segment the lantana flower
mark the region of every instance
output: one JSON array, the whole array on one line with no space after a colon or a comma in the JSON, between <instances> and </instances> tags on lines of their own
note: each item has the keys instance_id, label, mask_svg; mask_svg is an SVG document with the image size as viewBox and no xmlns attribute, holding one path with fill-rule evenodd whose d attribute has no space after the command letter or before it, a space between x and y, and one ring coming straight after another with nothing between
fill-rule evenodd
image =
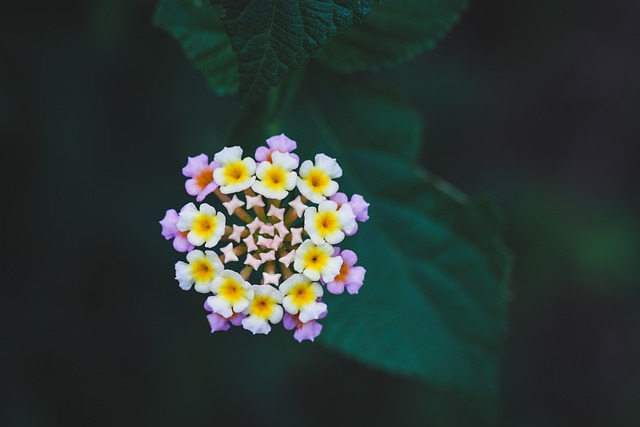
<instances>
[{"instance_id":1,"label":"lantana flower","mask_svg":"<svg viewBox=\"0 0 640 427\"><path fill-rule=\"evenodd\" d=\"M244 328L256 334L268 334L272 328L268 323L276 324L281 321L283 314L283 309L281 305L282 301L282 295L280 291L269 285L255 285L253 288L254 296L249 306L244 313L248 316L241 322Z\"/></svg>"},{"instance_id":2,"label":"lantana flower","mask_svg":"<svg viewBox=\"0 0 640 427\"><path fill-rule=\"evenodd\" d=\"M297 175L293 170L298 167L298 160L293 157L289 154L275 151L271 155L271 161L265 160L258 165L256 172L257 180L252 187L254 191L264 196L272 199L283 200L296 185Z\"/></svg>"},{"instance_id":3,"label":"lantana flower","mask_svg":"<svg viewBox=\"0 0 640 427\"><path fill-rule=\"evenodd\" d=\"M335 244L340 243L345 237L345 233L351 232L356 225L355 216L349 204L344 204L338 209L337 203L331 200L327 200L320 203L317 209L313 207L306 209L304 215L304 227L313 242L319 245L324 243Z\"/></svg>"},{"instance_id":4,"label":"lantana flower","mask_svg":"<svg viewBox=\"0 0 640 427\"><path fill-rule=\"evenodd\" d=\"M207 304L211 307L212 311L226 318L230 317L235 313L243 312L248 307L254 296L254 291L252 287L239 273L229 270L224 270L219 276L215 278L211 284L211 291L215 294L207 298Z\"/></svg>"},{"instance_id":5,"label":"lantana flower","mask_svg":"<svg viewBox=\"0 0 640 427\"><path fill-rule=\"evenodd\" d=\"M323 154L316 154L314 163L309 160L304 161L300 167L299 173L299 177L297 181L297 186L302 195L314 203L320 203L337 192L340 187L334 179L342 176L343 171L335 159Z\"/></svg>"},{"instance_id":6,"label":"lantana flower","mask_svg":"<svg viewBox=\"0 0 640 427\"><path fill-rule=\"evenodd\" d=\"M311 240L305 240L296 251L294 262L294 269L298 272L302 273L310 279L317 282L321 277L326 282L332 281L339 273L342 262L342 258L333 256L334 250L332 246L326 243L317 245Z\"/></svg>"},{"instance_id":7,"label":"lantana flower","mask_svg":"<svg viewBox=\"0 0 640 427\"><path fill-rule=\"evenodd\" d=\"M290 314L294 315L299 313L299 320L304 323L309 321L318 319L321 314L328 310L325 303L319 301L323 294L322 286L318 282L313 282L306 276L302 274L294 274L281 284L280 289L284 297L283 302L284 309Z\"/></svg>"},{"instance_id":8,"label":"lantana flower","mask_svg":"<svg viewBox=\"0 0 640 427\"><path fill-rule=\"evenodd\" d=\"M187 178L185 185L188 195L195 196L197 204L189 202L178 211L170 208L160 222L165 239L173 239L174 248L179 252L186 252L186 262L178 261L175 266L177 280L182 289L208 294L204 305L211 332L228 330L233 326L245 329L255 334L268 334L274 325L282 323L285 329L294 330L294 338L299 341L314 340L324 328L318 321L330 311L322 299L326 292L340 294L346 289L349 294L357 294L364 280L365 268L356 265L357 257L352 251L331 246L340 243L357 231L358 223L368 220L368 204L360 194L349 196L340 192L337 180L344 174L336 159L321 153L303 163L294 152L297 143L281 133L266 140L268 146L257 148L255 158L243 157L242 147L226 147L214 155L212 161L204 154L189 158L182 172Z\"/></svg>"},{"instance_id":9,"label":"lantana flower","mask_svg":"<svg viewBox=\"0 0 640 427\"><path fill-rule=\"evenodd\" d=\"M208 195L218 188L218 184L214 181L213 174L214 169L219 166L215 161L209 162L207 155L202 154L194 157L188 157L188 161L186 166L182 170L183 175L189 178L185 183L185 188L188 194L196 197L196 201L201 202Z\"/></svg>"},{"instance_id":10,"label":"lantana flower","mask_svg":"<svg viewBox=\"0 0 640 427\"><path fill-rule=\"evenodd\" d=\"M273 152L289 153L296 161L300 161L298 155L292 152L297 148L296 140L295 142L283 134L269 137L266 141L267 147L262 146L257 148L255 154L255 159L257 162L270 161Z\"/></svg>"},{"instance_id":11,"label":"lantana flower","mask_svg":"<svg viewBox=\"0 0 640 427\"><path fill-rule=\"evenodd\" d=\"M202 293L210 293L213 279L223 271L223 266L219 258L214 251L209 251L193 250L186 255L187 263L180 261L175 264L176 277L182 290L189 290L194 285L196 291Z\"/></svg>"},{"instance_id":12,"label":"lantana flower","mask_svg":"<svg viewBox=\"0 0 640 427\"><path fill-rule=\"evenodd\" d=\"M348 294L357 294L363 283L366 271L363 267L354 265L358 262L357 254L350 250L344 250L342 251L336 246L334 255L341 257L343 261L338 275L330 282L326 283L327 289L330 293L337 294L342 294L346 286Z\"/></svg>"},{"instance_id":13,"label":"lantana flower","mask_svg":"<svg viewBox=\"0 0 640 427\"><path fill-rule=\"evenodd\" d=\"M193 203L189 203L180 210L177 226L178 230L184 232L188 232L187 237L188 241L195 246L199 246L203 245L208 248L214 247L220 240L224 233L226 220L225 216L207 203L202 203L198 209Z\"/></svg>"},{"instance_id":14,"label":"lantana flower","mask_svg":"<svg viewBox=\"0 0 640 427\"><path fill-rule=\"evenodd\" d=\"M214 180L220 187L220 191L224 194L230 194L245 190L250 187L255 181L256 162L252 157L242 158L243 151L241 147L236 146L225 148L214 156L214 161L221 165L213 171Z\"/></svg>"}]
</instances>

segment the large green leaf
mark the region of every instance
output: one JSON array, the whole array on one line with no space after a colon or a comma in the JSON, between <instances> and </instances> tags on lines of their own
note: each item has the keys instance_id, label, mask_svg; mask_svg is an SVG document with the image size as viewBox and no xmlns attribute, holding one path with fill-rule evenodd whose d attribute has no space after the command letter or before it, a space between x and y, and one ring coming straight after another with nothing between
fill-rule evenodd
<instances>
[{"instance_id":1,"label":"large green leaf","mask_svg":"<svg viewBox=\"0 0 640 427\"><path fill-rule=\"evenodd\" d=\"M370 203L370 221L361 225L358 233L338 246L352 249L359 255L359 264L367 269L365 283L359 295L326 295L330 313L323 321L325 327L319 339L323 343L372 366L422 379L432 387L479 404L483 416L491 416L498 393L498 376L501 347L506 328L506 290L510 261L501 241L501 222L492 204L485 200L471 200L425 172L416 164L422 125L417 114L394 96L372 86L334 76L325 78L317 72L310 75L312 89L302 93L298 102L282 115L280 131L297 140L301 157L308 158L320 151L338 158L345 172L339 183L343 192L363 194Z\"/></svg>"},{"instance_id":2,"label":"large green leaf","mask_svg":"<svg viewBox=\"0 0 640 427\"><path fill-rule=\"evenodd\" d=\"M340 32L344 32L356 21L364 19L371 11L372 0L220 0L225 12L224 21L234 49L237 53L241 100L244 104L253 102L282 80L290 71L306 61Z\"/></svg>"},{"instance_id":3,"label":"large green leaf","mask_svg":"<svg viewBox=\"0 0 640 427\"><path fill-rule=\"evenodd\" d=\"M175 37L181 44L187 56L205 76L210 87L219 95L229 94L237 92L238 85L237 66L237 57L232 48L220 17L224 13L219 6L214 6L203 0L161 0L157 7L154 18L155 25L165 29Z\"/></svg>"},{"instance_id":4,"label":"large green leaf","mask_svg":"<svg viewBox=\"0 0 640 427\"><path fill-rule=\"evenodd\" d=\"M426 50L431 48L451 29L470 0L387 0L375 6L374 11L368 19L363 22L355 24L349 32L341 35L325 49L319 52L317 59L334 69L345 72L376 70L394 65L414 58Z\"/></svg>"}]
</instances>

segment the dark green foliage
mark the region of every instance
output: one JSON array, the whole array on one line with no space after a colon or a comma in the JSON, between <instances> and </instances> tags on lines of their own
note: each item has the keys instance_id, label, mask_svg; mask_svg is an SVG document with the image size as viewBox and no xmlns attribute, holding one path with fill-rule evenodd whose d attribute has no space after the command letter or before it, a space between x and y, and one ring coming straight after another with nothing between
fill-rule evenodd
<instances>
[{"instance_id":1,"label":"dark green foliage","mask_svg":"<svg viewBox=\"0 0 640 427\"><path fill-rule=\"evenodd\" d=\"M170 32L181 44L187 56L206 77L209 85L217 94L222 95L237 92L238 84L236 55L224 30L224 26L220 18L222 11L219 6L211 6L203 0L160 0L154 18L154 24Z\"/></svg>"},{"instance_id":2,"label":"dark green foliage","mask_svg":"<svg viewBox=\"0 0 640 427\"><path fill-rule=\"evenodd\" d=\"M374 7L374 12L364 22L355 24L351 30L341 35L325 49L319 52L317 60L337 70L347 72L378 69L391 66L414 58L426 50L432 48L450 29L468 4L468 0L387 0Z\"/></svg>"},{"instance_id":3,"label":"dark green foliage","mask_svg":"<svg viewBox=\"0 0 640 427\"><path fill-rule=\"evenodd\" d=\"M278 83L294 68L305 62L339 33L348 30L355 21L364 19L371 11L372 0L221 0L225 13L224 21L234 49L238 55L238 68L240 84L240 96L243 103L253 102Z\"/></svg>"}]
</instances>

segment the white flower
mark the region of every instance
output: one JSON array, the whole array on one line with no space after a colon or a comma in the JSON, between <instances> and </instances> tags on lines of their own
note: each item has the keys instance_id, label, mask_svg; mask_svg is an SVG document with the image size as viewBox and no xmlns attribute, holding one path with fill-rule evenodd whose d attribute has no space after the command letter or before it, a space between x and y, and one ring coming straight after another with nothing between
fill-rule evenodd
<instances>
[{"instance_id":1,"label":"white flower","mask_svg":"<svg viewBox=\"0 0 640 427\"><path fill-rule=\"evenodd\" d=\"M195 291L202 293L207 293L211 291L211 284L215 277L222 273L223 266L217 254L213 251L209 251L193 250L187 254L186 258L188 262L179 261L175 264L176 278L178 280L180 288L184 290L190 290L195 283Z\"/></svg>"},{"instance_id":2,"label":"white flower","mask_svg":"<svg viewBox=\"0 0 640 427\"><path fill-rule=\"evenodd\" d=\"M304 214L304 227L312 241L316 244L320 244L324 243L335 244L339 243L344 240L345 233L350 233L356 225L355 216L350 205L344 204L338 209L337 203L333 201L327 200L319 204L318 208L312 207L308 208Z\"/></svg>"},{"instance_id":3,"label":"white flower","mask_svg":"<svg viewBox=\"0 0 640 427\"><path fill-rule=\"evenodd\" d=\"M299 172L299 177L297 181L297 186L301 194L314 203L320 203L337 192L339 188L338 184L332 179L342 177L342 170L335 159L327 156L323 153L315 155L315 164L308 160L304 161L301 166Z\"/></svg>"},{"instance_id":4,"label":"white flower","mask_svg":"<svg viewBox=\"0 0 640 427\"><path fill-rule=\"evenodd\" d=\"M305 240L296 251L294 261L294 269L298 272L303 274L313 281L318 281L321 277L327 283L332 281L339 273L343 261L342 258L333 256L334 250L332 246L326 243L325 244L317 245L310 240Z\"/></svg>"},{"instance_id":5,"label":"white flower","mask_svg":"<svg viewBox=\"0 0 640 427\"><path fill-rule=\"evenodd\" d=\"M243 312L249 305L254 296L254 292L250 284L243 279L241 275L234 271L228 270L224 270L219 276L214 279L211 285L211 291L217 295L207 298L207 303L215 313L227 318L231 317L235 313Z\"/></svg>"},{"instance_id":6,"label":"white flower","mask_svg":"<svg viewBox=\"0 0 640 427\"><path fill-rule=\"evenodd\" d=\"M269 322L273 324L280 322L283 316L283 309L280 304L282 301L282 296L279 290L269 285L254 285L252 288L254 295L253 300L243 313L249 316L241 321L244 328L256 334L266 334L270 332L271 328Z\"/></svg>"},{"instance_id":7,"label":"white flower","mask_svg":"<svg viewBox=\"0 0 640 427\"><path fill-rule=\"evenodd\" d=\"M225 194L229 194L242 191L252 186L255 181L254 175L256 168L255 160L249 157L242 159L243 149L237 146L233 147L226 147L215 155L213 160L221 166L214 169L213 174L215 182L220 186L220 191Z\"/></svg>"},{"instance_id":8,"label":"white flower","mask_svg":"<svg viewBox=\"0 0 640 427\"><path fill-rule=\"evenodd\" d=\"M294 274L280 285L280 290L284 296L283 301L284 309L290 314L294 315L300 312L299 320L304 323L309 321L318 319L320 315L326 311L327 307L325 303L316 300L323 295L323 290L321 285L316 282L312 282L309 278L302 274Z\"/></svg>"},{"instance_id":9,"label":"white flower","mask_svg":"<svg viewBox=\"0 0 640 427\"><path fill-rule=\"evenodd\" d=\"M295 188L297 179L297 174L292 170L298 167L298 160L286 153L276 152L271 153L271 162L265 160L259 164L256 171L257 181L252 185L252 189L258 193L268 198L280 200L284 199L289 194L287 193Z\"/></svg>"},{"instance_id":10,"label":"white flower","mask_svg":"<svg viewBox=\"0 0 640 427\"><path fill-rule=\"evenodd\" d=\"M187 235L187 240L192 244L196 246L200 246L204 244L205 247L210 248L215 246L219 242L225 231L226 218L223 213L217 212L215 208L205 203L201 204L199 210L193 203L189 203L180 210L177 226L179 231L189 231Z\"/></svg>"}]
</instances>

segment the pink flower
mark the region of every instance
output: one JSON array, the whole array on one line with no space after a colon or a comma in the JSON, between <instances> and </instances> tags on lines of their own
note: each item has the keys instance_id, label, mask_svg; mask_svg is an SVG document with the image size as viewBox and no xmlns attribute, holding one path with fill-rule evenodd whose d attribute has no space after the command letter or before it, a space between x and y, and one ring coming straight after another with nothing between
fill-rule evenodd
<instances>
[{"instance_id":1,"label":"pink flower","mask_svg":"<svg viewBox=\"0 0 640 427\"><path fill-rule=\"evenodd\" d=\"M216 190L219 186L214 182L213 175L214 168L220 167L217 163L212 161L209 164L208 155L202 154L195 157L188 157L188 161L186 166L182 170L183 175L189 178L185 183L185 189L189 195L196 196L196 201L201 202L209 194Z\"/></svg>"},{"instance_id":2,"label":"pink flower","mask_svg":"<svg viewBox=\"0 0 640 427\"><path fill-rule=\"evenodd\" d=\"M299 162L299 157L291 152L297 148L296 142L290 139L283 134L280 134L269 138L266 140L268 147L263 147L265 146L258 147L255 153L255 158L257 162L272 161L271 154L275 151L284 153L288 153Z\"/></svg>"},{"instance_id":3,"label":"pink flower","mask_svg":"<svg viewBox=\"0 0 640 427\"><path fill-rule=\"evenodd\" d=\"M315 338L321 333L323 326L316 320L312 320L308 322L304 323L299 320L299 314L293 315L285 312L282 322L285 329L290 330L295 329L294 338L299 342L306 340L314 341ZM320 315L320 318L324 318L328 312L326 311Z\"/></svg>"},{"instance_id":4,"label":"pink flower","mask_svg":"<svg viewBox=\"0 0 640 427\"><path fill-rule=\"evenodd\" d=\"M211 329L211 333L218 331L225 331L229 329L231 325L236 326L240 326L243 319L247 317L247 316L241 313L233 313L231 317L226 318L218 314L213 312L212 308L205 301L204 306L205 310L211 312L207 316Z\"/></svg>"},{"instance_id":5,"label":"pink flower","mask_svg":"<svg viewBox=\"0 0 640 427\"><path fill-rule=\"evenodd\" d=\"M340 272L334 279L333 281L326 284L328 291L334 294L342 294L346 286L348 294L357 294L363 283L366 270L360 266L355 266L358 259L356 254L350 250L345 250L340 253L340 248L336 247L334 250L334 256L340 256L343 260Z\"/></svg>"},{"instance_id":6,"label":"pink flower","mask_svg":"<svg viewBox=\"0 0 640 427\"><path fill-rule=\"evenodd\" d=\"M187 237L188 231L182 232L177 229L177 224L179 216L176 210L170 208L166 213L164 218L159 222L162 227L162 234L167 240L174 239L173 244L175 250L179 252L188 252L194 249L194 245L188 242Z\"/></svg>"},{"instance_id":7,"label":"pink flower","mask_svg":"<svg viewBox=\"0 0 640 427\"><path fill-rule=\"evenodd\" d=\"M351 207L357 221L355 227L347 233L344 234L347 236L352 236L357 232L358 228L357 222L365 222L369 219L368 210L369 204L360 194L354 194L349 201L347 194L339 192L330 197L330 199L338 204L338 208L345 204L349 204Z\"/></svg>"}]
</instances>

